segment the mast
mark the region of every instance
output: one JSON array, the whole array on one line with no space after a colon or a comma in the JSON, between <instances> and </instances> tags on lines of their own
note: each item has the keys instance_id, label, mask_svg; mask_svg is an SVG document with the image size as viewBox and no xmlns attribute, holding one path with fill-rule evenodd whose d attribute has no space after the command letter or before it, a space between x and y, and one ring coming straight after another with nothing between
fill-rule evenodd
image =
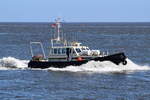
<instances>
[{"instance_id":1,"label":"mast","mask_svg":"<svg viewBox=\"0 0 150 100\"><path fill-rule=\"evenodd\" d=\"M60 18L57 18L56 21L56 26L57 32L57 36L56 40L59 41L60 41L60 26L61 28L60 23Z\"/></svg>"},{"instance_id":2,"label":"mast","mask_svg":"<svg viewBox=\"0 0 150 100\"><path fill-rule=\"evenodd\" d=\"M66 45L68 44L66 39L64 39L63 34L64 33L60 31L61 27L61 21L60 20L62 19L58 18L56 19L55 20L55 24L52 24L52 26L55 30L55 34L56 34L53 39L51 39L52 48L54 46L54 42L58 44L59 42L59 44L62 43L63 43L64 46L68 46ZM61 34L62 34L62 35L61 36Z\"/></svg>"}]
</instances>

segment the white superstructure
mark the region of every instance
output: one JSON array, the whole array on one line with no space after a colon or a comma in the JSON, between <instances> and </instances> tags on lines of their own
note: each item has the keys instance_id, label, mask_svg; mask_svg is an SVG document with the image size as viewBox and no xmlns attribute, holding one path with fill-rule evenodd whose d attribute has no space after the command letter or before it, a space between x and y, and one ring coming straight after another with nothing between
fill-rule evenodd
<instances>
[{"instance_id":1,"label":"white superstructure","mask_svg":"<svg viewBox=\"0 0 150 100\"><path fill-rule=\"evenodd\" d=\"M48 61L59 61L57 60L61 61L74 60L79 60L75 58L79 58L81 57L86 59L87 58L102 57L106 55L102 52L102 53L98 50L90 50L89 47L85 46L82 46L82 44L78 42L69 42L62 37L60 37L60 29L61 27L60 22L60 18L58 19L56 19L56 23L51 25L53 26L51 27L55 28L55 36L52 40L51 38L51 46L49 48L49 55L46 57L48 57ZM31 44L35 43L39 43L42 49L43 55L46 60L45 53L43 47L43 45L41 43L37 42L32 42L34 43L30 43L30 45L32 57L34 57L34 56ZM38 57L42 58L41 55L39 56L37 56L34 58Z\"/></svg>"}]
</instances>

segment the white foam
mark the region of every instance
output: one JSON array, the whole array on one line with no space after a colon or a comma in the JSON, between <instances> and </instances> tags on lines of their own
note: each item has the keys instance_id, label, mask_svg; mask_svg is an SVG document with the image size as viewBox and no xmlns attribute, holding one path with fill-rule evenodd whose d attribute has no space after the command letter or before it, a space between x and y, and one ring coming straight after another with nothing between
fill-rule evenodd
<instances>
[{"instance_id":1,"label":"white foam","mask_svg":"<svg viewBox=\"0 0 150 100\"><path fill-rule=\"evenodd\" d=\"M84 64L80 66L69 66L65 68L48 68L48 70L57 71L62 71L77 72L90 72L94 73L92 72L97 73L125 73L138 71L142 70L140 71L146 70L150 70L150 67L148 66L141 66L136 64L131 61L132 60L127 59L127 63L128 61L127 65L121 65L123 64L117 65L109 61L99 62L91 61L86 64Z\"/></svg>"},{"instance_id":2,"label":"white foam","mask_svg":"<svg viewBox=\"0 0 150 100\"><path fill-rule=\"evenodd\" d=\"M3 68L4 70L7 69L17 68L22 69L27 68L27 65L28 61L26 60L20 60L13 57L5 57L1 59L0 60L0 67L1 71Z\"/></svg>"},{"instance_id":3,"label":"white foam","mask_svg":"<svg viewBox=\"0 0 150 100\"><path fill-rule=\"evenodd\" d=\"M125 73L139 71L150 70L150 66L144 66L136 64L129 59L127 59L127 65L121 65L123 64L117 65L109 61L105 61L101 62L91 61L86 64L84 64L80 66L69 66L65 68L57 68L51 67L47 69L45 69L44 70L58 71L76 72L82 72L89 73L87 72L96 73ZM26 69L28 66L28 62L30 61L26 60L23 60L17 59L13 57L5 57L1 59L0 60L0 70L15 69ZM43 70L44 69L40 69L30 69L33 70Z\"/></svg>"}]
</instances>

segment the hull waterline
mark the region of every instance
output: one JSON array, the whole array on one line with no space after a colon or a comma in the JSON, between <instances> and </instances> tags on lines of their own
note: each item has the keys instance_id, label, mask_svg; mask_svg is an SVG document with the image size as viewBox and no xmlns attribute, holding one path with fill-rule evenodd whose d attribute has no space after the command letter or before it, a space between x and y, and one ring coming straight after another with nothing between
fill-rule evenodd
<instances>
[{"instance_id":1,"label":"hull waterline","mask_svg":"<svg viewBox=\"0 0 150 100\"><path fill-rule=\"evenodd\" d=\"M125 65L127 64L126 57L124 53L118 53L116 54L110 55L102 57L98 57L91 59L79 61L68 61L64 62L58 61L54 62L46 61L35 61L31 60L28 64L28 67L33 68L43 68L41 69L52 67L59 68L63 68L71 65L75 66L79 66L83 64L85 64L90 61L92 60L97 61L102 61L100 62L105 61L110 61L115 64L118 65L121 63L124 65Z\"/></svg>"}]
</instances>

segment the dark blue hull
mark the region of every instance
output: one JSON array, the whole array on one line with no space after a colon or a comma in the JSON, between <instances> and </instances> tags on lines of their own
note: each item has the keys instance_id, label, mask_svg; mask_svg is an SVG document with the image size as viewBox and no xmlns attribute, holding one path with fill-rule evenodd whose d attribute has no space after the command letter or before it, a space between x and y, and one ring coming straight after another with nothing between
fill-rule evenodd
<instances>
[{"instance_id":1,"label":"dark blue hull","mask_svg":"<svg viewBox=\"0 0 150 100\"><path fill-rule=\"evenodd\" d=\"M127 64L126 57L124 53L118 53L116 54L110 55L103 57L98 57L89 59L85 59L80 61L67 61L63 62L59 61L55 62L57 61L53 62L47 61L35 61L31 60L28 64L28 67L33 68L44 68L42 69L52 67L59 68L63 68L67 66L73 65L74 66L79 66L88 62L89 61L93 60L96 61L110 61L117 65L121 63L124 65L125 65Z\"/></svg>"}]
</instances>

